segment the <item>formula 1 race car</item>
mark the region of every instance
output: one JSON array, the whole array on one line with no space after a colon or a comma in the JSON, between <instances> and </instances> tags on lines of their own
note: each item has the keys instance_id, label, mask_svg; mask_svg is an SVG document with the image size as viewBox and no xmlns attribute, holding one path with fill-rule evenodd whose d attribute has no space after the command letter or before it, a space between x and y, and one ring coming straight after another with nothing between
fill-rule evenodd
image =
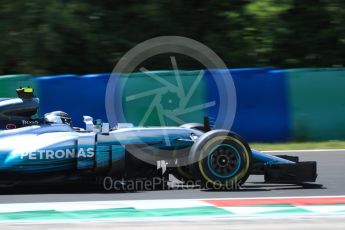
<instances>
[{"instance_id":1,"label":"formula 1 race car","mask_svg":"<svg viewBox=\"0 0 345 230\"><path fill-rule=\"evenodd\" d=\"M0 99L0 156L0 186L7 186L23 182L35 182L39 181L64 182L78 180L87 181L91 178L112 178L127 181L132 179L139 180L145 180L155 177L165 177L171 173L182 182L191 181L197 182L199 186L206 188L233 188L244 183L251 174L257 174L264 175L265 182L276 183L290 183L297 184L305 182L314 182L317 176L316 171L316 162L299 162L298 157L286 156L274 156L251 149L244 139L229 130L212 130L206 116L203 124L191 123L176 127L136 127L128 123L119 123L114 127L110 128L108 123L103 123L88 116L84 116L85 128L77 128L72 126L72 120L66 112L58 111L45 114L43 118L34 118L39 106L39 99L35 97L31 87L17 89L18 98L12 99Z\"/></svg>"}]
</instances>

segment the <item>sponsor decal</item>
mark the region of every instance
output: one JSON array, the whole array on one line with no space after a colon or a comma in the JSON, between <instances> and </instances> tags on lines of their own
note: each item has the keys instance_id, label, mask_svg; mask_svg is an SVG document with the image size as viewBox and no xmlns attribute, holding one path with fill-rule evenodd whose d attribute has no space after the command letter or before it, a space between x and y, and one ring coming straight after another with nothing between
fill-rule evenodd
<instances>
[{"instance_id":1,"label":"sponsor decal","mask_svg":"<svg viewBox=\"0 0 345 230\"><path fill-rule=\"evenodd\" d=\"M39 121L35 120L22 120L22 124L25 126L30 125L38 125L39 123Z\"/></svg>"},{"instance_id":2,"label":"sponsor decal","mask_svg":"<svg viewBox=\"0 0 345 230\"><path fill-rule=\"evenodd\" d=\"M7 130L14 129L16 128L16 125L14 124L7 124L6 127Z\"/></svg>"},{"instance_id":3,"label":"sponsor decal","mask_svg":"<svg viewBox=\"0 0 345 230\"><path fill-rule=\"evenodd\" d=\"M82 148L78 149L69 149L49 150L41 150L22 152L21 155L21 159L36 160L62 159L83 158L92 158L95 156L94 149L92 148Z\"/></svg>"}]
</instances>

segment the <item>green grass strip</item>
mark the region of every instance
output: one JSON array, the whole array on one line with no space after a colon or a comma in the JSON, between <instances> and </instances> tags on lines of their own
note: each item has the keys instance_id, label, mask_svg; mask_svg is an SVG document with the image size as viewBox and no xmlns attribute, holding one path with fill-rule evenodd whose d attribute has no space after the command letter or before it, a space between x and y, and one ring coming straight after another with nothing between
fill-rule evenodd
<instances>
[{"instance_id":1,"label":"green grass strip","mask_svg":"<svg viewBox=\"0 0 345 230\"><path fill-rule=\"evenodd\" d=\"M345 149L345 141L335 140L334 141L314 142L299 142L279 143L252 143L250 144L251 148L258 150L264 151L275 150L303 150L324 149Z\"/></svg>"}]
</instances>

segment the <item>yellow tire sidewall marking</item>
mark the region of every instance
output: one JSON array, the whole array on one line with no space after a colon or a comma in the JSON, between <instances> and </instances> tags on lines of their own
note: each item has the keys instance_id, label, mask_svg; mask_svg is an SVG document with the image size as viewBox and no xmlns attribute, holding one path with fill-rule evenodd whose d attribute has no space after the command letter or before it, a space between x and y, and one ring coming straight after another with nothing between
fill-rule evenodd
<instances>
[{"instance_id":1,"label":"yellow tire sidewall marking","mask_svg":"<svg viewBox=\"0 0 345 230\"><path fill-rule=\"evenodd\" d=\"M209 146L213 144L218 141L222 141L219 143L221 143L225 140L230 140L235 142L241 146L243 148L245 156L244 157L245 167L242 168L241 172L231 179L224 184L221 185L224 185L233 184L235 178L239 178L240 179L244 177L249 169L250 163L249 161L250 157L246 147L244 146L242 142L235 138L230 136L218 136L220 137L215 137L208 141L203 149L209 149ZM211 179L207 176L202 164L202 160L205 158L203 156L205 151L201 150L203 154L200 154L198 165L201 173L204 178L209 182L213 184L219 184L219 182L216 182Z\"/></svg>"}]
</instances>

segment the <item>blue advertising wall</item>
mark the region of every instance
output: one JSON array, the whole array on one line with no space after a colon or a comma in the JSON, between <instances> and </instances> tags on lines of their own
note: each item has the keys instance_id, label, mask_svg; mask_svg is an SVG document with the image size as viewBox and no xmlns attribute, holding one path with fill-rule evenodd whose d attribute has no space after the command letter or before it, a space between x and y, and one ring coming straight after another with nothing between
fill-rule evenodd
<instances>
[{"instance_id":1,"label":"blue advertising wall","mask_svg":"<svg viewBox=\"0 0 345 230\"><path fill-rule=\"evenodd\" d=\"M234 69L230 71L235 84L237 100L237 105L235 119L231 129L235 132L246 138L249 141L285 141L290 138L289 131L289 117L287 92L286 81L286 75L282 72L278 72L271 68L254 68L250 69ZM221 70L213 70L212 73L215 77ZM205 73L210 75L210 70Z\"/></svg>"},{"instance_id":2,"label":"blue advertising wall","mask_svg":"<svg viewBox=\"0 0 345 230\"><path fill-rule=\"evenodd\" d=\"M344 103L345 91L342 86L345 79L345 68L331 69L303 69L285 70L270 68L250 68L248 69L234 69L230 70L236 90L236 97L237 106L234 121L231 129L250 141L274 142L292 140L318 140L345 139L343 128L345 109ZM41 105L38 115L57 110L61 110L70 114L74 121L74 125L83 127L82 115L88 115L107 121L105 105L105 93L110 74L91 74L87 75L72 75L40 76L22 75L0 76L1 97L15 97L15 87L30 85L34 87L36 94L40 97ZM195 105L212 100L216 102L216 106L204 109L184 117L183 120L187 122L201 122L204 115L208 115L212 119L219 116L226 116L217 112L220 99L224 99L224 95L216 89L216 84L209 77L221 76L223 71L227 70L217 69L213 70L204 70L202 83L191 100ZM131 117L128 121L137 125L139 120L152 100L150 97L142 101L132 102L123 107L126 116ZM144 73L134 73L135 77L130 80L130 87L126 86L126 97L148 86L155 87L151 77ZM188 88L192 87L193 83L198 76L198 71L180 71L181 77ZM155 74L174 84L174 71L155 71ZM168 92L163 94L166 103L170 103L170 94L173 100L178 99L175 92ZM148 119L150 125L159 125L157 117L152 116ZM170 121L165 125L179 125L178 121Z\"/></svg>"},{"instance_id":3,"label":"blue advertising wall","mask_svg":"<svg viewBox=\"0 0 345 230\"><path fill-rule=\"evenodd\" d=\"M89 115L95 118L100 118L106 121L105 102L105 95L106 85L109 78L109 74L92 74L88 75L84 75L80 76L76 75L63 75L40 77L36 78L36 84L38 87L38 94L41 104L39 111L39 115L41 116L48 112L60 110L67 112L73 119L73 125L80 127L84 127L82 116L85 115Z\"/></svg>"},{"instance_id":4,"label":"blue advertising wall","mask_svg":"<svg viewBox=\"0 0 345 230\"><path fill-rule=\"evenodd\" d=\"M283 72L276 72L271 68L254 68L250 69L234 69L230 71L235 85L237 98L237 105L235 117L233 125L231 129L243 136L249 141L284 141L289 139L289 117L286 88L286 79ZM69 75L47 76L36 78L36 83L41 101L41 106L39 111L40 115L50 111L59 110L65 111L71 115L74 121L74 125L83 127L82 116L87 115L107 121L105 109L105 96L106 86L109 78L109 74L79 75ZM216 98L222 97L216 89L214 84L209 82L206 88L199 95L207 95L200 97ZM204 73L204 80L210 75L216 77L226 70L206 70ZM209 110L203 115L218 116L222 116L222 114L216 114L217 106L213 110ZM136 113L136 108L127 109L131 113ZM164 75L165 79L170 79L165 70ZM149 77L144 75L140 77L149 79ZM140 87L140 85L135 85L135 87ZM145 84L144 80L141 84ZM170 75L174 74L172 71Z\"/></svg>"}]
</instances>

